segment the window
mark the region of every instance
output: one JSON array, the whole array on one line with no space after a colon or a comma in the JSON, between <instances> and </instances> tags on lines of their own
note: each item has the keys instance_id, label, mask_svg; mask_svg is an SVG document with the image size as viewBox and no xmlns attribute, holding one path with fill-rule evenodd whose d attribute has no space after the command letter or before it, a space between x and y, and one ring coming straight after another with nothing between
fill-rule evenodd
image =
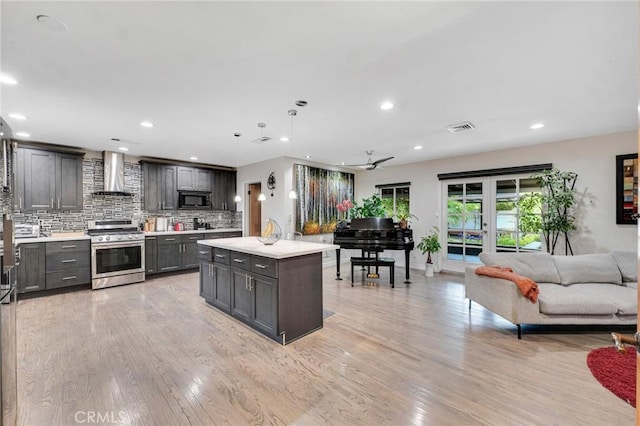
<instances>
[{"instance_id":1,"label":"window","mask_svg":"<svg viewBox=\"0 0 640 426\"><path fill-rule=\"evenodd\" d=\"M401 184L377 185L376 187L379 189L384 209L387 217L394 217L403 216L407 217L410 213L410 183L403 183Z\"/></svg>"}]
</instances>

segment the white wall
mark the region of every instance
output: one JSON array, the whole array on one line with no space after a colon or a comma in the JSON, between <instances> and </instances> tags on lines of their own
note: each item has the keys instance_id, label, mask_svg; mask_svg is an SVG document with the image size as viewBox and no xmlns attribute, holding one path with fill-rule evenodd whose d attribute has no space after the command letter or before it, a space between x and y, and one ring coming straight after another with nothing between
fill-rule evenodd
<instances>
[{"instance_id":1,"label":"white wall","mask_svg":"<svg viewBox=\"0 0 640 426\"><path fill-rule=\"evenodd\" d=\"M441 208L441 186L436 174L546 163L551 163L560 170L577 172L578 176L576 187L582 199L576 215L578 229L569 235L575 254L602 252L613 250L637 250L637 225L616 225L615 156L638 152L637 132L631 131L621 133L611 134L483 153L422 162L357 173L356 178L356 201L369 196L376 191L375 184L411 182L411 210L419 219L411 224L416 241L434 225L443 229L438 216ZM412 267L421 268L424 260L419 252L414 249L411 261ZM396 257L400 263L402 257Z\"/></svg>"}]
</instances>

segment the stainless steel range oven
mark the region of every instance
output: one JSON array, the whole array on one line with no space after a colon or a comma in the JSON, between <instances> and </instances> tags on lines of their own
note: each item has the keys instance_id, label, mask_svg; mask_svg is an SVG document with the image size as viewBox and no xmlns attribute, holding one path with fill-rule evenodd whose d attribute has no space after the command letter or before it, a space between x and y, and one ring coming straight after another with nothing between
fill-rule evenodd
<instances>
[{"instance_id":1,"label":"stainless steel range oven","mask_svg":"<svg viewBox=\"0 0 640 426\"><path fill-rule=\"evenodd\" d=\"M88 232L91 237L91 266L92 288L96 289L132 283L145 281L145 240L144 233L136 228L130 220L109 220L90 222Z\"/></svg>"}]
</instances>

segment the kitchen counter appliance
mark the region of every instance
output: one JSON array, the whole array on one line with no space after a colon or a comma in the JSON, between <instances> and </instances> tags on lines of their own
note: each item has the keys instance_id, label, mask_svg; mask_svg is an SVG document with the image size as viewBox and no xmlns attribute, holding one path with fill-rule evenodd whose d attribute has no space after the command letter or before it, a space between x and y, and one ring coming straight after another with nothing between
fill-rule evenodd
<instances>
[{"instance_id":1,"label":"kitchen counter appliance","mask_svg":"<svg viewBox=\"0 0 640 426\"><path fill-rule=\"evenodd\" d=\"M145 281L145 236L131 220L125 219L118 220L89 221L88 233L91 237L91 268L92 288L96 289L132 283Z\"/></svg>"}]
</instances>

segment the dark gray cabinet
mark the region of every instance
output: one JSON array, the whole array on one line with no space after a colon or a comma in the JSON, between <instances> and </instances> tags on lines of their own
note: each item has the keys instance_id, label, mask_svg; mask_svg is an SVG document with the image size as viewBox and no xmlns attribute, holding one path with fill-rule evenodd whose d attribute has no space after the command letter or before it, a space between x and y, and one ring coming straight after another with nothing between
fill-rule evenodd
<instances>
[{"instance_id":1,"label":"dark gray cabinet","mask_svg":"<svg viewBox=\"0 0 640 426\"><path fill-rule=\"evenodd\" d=\"M213 187L212 206L213 210L226 210L235 211L236 207L234 199L236 194L236 187L237 173L234 171L225 171L219 170L214 172L213 177Z\"/></svg>"},{"instance_id":2,"label":"dark gray cabinet","mask_svg":"<svg viewBox=\"0 0 640 426\"><path fill-rule=\"evenodd\" d=\"M144 162L143 167L144 208L148 211L170 210L177 209L177 191L176 174L177 166L149 163Z\"/></svg>"},{"instance_id":3,"label":"dark gray cabinet","mask_svg":"<svg viewBox=\"0 0 640 426\"><path fill-rule=\"evenodd\" d=\"M23 293L42 290L46 289L46 258L45 243L27 243L17 246L20 253L20 262L17 268L17 289L18 293Z\"/></svg>"},{"instance_id":4,"label":"dark gray cabinet","mask_svg":"<svg viewBox=\"0 0 640 426\"><path fill-rule=\"evenodd\" d=\"M20 262L17 269L17 280L18 292L22 293L88 284L91 282L90 244L89 240L68 240L64 241L41 243L22 243L17 246L20 252Z\"/></svg>"},{"instance_id":5,"label":"dark gray cabinet","mask_svg":"<svg viewBox=\"0 0 640 426\"><path fill-rule=\"evenodd\" d=\"M211 192L212 188L212 180L211 171L197 168L179 166L177 169L177 189L180 190L196 191Z\"/></svg>"},{"instance_id":6,"label":"dark gray cabinet","mask_svg":"<svg viewBox=\"0 0 640 426\"><path fill-rule=\"evenodd\" d=\"M91 283L90 240L67 240L69 241L49 242L45 243L46 249L46 289L50 289L74 286L87 284Z\"/></svg>"},{"instance_id":7,"label":"dark gray cabinet","mask_svg":"<svg viewBox=\"0 0 640 426\"><path fill-rule=\"evenodd\" d=\"M157 237L145 237L145 274L150 275L158 273L157 262Z\"/></svg>"},{"instance_id":8,"label":"dark gray cabinet","mask_svg":"<svg viewBox=\"0 0 640 426\"><path fill-rule=\"evenodd\" d=\"M263 274L276 275L275 260L253 255L235 252L230 252L231 278L230 288L231 292L231 314L272 337L277 338L277 279Z\"/></svg>"},{"instance_id":9,"label":"dark gray cabinet","mask_svg":"<svg viewBox=\"0 0 640 426\"><path fill-rule=\"evenodd\" d=\"M78 154L67 153L27 148L19 148L17 153L16 178L16 209L21 210L75 210L82 209L83 202L82 189L82 156Z\"/></svg>"},{"instance_id":10,"label":"dark gray cabinet","mask_svg":"<svg viewBox=\"0 0 640 426\"><path fill-rule=\"evenodd\" d=\"M290 342L322 327L323 321L322 298L322 253L316 253L280 259L276 259L213 247L213 270L207 265L201 264L201 278L201 294L209 304L229 314L276 341L285 344Z\"/></svg>"},{"instance_id":11,"label":"dark gray cabinet","mask_svg":"<svg viewBox=\"0 0 640 426\"><path fill-rule=\"evenodd\" d=\"M210 261L200 260L200 296L204 298L206 302L211 304L213 302L214 282L214 272L213 267L214 263Z\"/></svg>"},{"instance_id":12,"label":"dark gray cabinet","mask_svg":"<svg viewBox=\"0 0 640 426\"><path fill-rule=\"evenodd\" d=\"M197 241L202 239L202 234L192 234L180 235L172 234L164 236L158 236L157 245L157 268L158 272L165 272L197 268L199 265Z\"/></svg>"}]
</instances>

